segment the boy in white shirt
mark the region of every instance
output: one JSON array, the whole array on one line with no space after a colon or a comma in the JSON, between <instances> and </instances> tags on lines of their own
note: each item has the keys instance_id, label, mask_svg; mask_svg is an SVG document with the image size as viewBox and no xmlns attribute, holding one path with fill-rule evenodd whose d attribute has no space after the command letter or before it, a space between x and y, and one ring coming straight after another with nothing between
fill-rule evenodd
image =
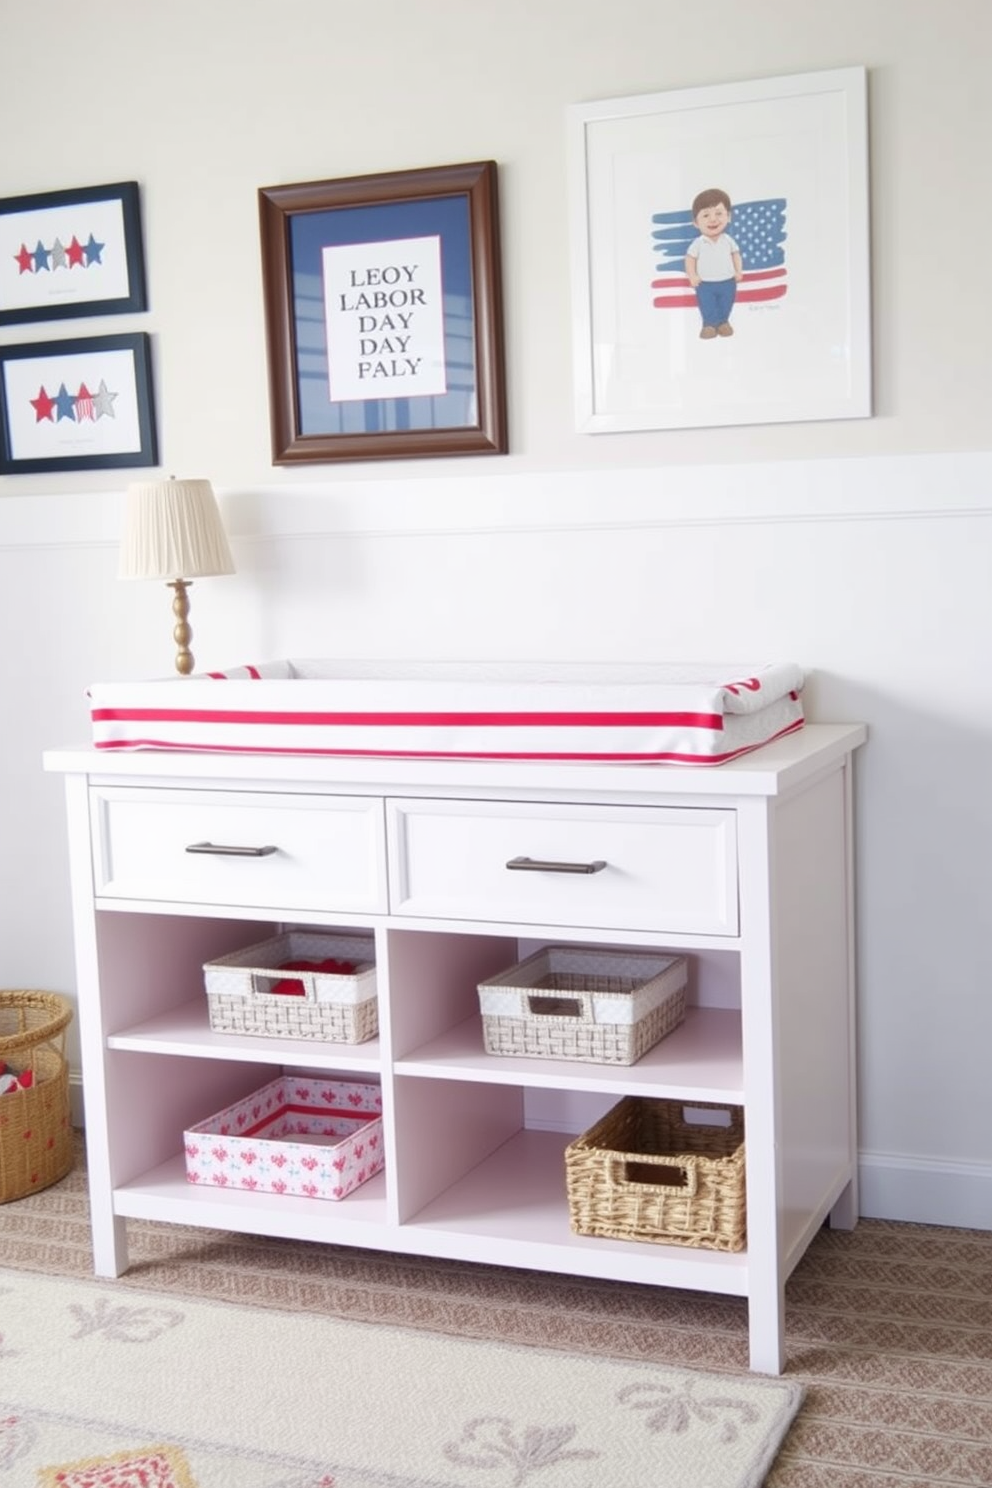
<instances>
[{"instance_id":1,"label":"boy in white shirt","mask_svg":"<svg viewBox=\"0 0 992 1488\"><path fill-rule=\"evenodd\" d=\"M727 192L712 187L698 194L692 204L692 219L700 234L688 247L685 262L686 273L695 292L702 320L701 340L735 334L729 321L736 295L736 286L743 276L741 255L737 242L725 231L731 220L731 203Z\"/></svg>"}]
</instances>

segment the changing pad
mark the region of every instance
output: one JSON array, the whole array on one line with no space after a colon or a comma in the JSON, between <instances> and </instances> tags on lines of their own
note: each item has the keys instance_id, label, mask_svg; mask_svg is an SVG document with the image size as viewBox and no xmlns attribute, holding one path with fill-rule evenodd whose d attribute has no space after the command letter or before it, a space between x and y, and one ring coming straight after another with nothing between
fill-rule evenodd
<instances>
[{"instance_id":1,"label":"changing pad","mask_svg":"<svg viewBox=\"0 0 992 1488\"><path fill-rule=\"evenodd\" d=\"M88 690L95 748L142 749L407 758L721 764L803 726L803 671L794 663L707 666L456 663L404 664L286 660L168 679L92 685Z\"/></svg>"}]
</instances>

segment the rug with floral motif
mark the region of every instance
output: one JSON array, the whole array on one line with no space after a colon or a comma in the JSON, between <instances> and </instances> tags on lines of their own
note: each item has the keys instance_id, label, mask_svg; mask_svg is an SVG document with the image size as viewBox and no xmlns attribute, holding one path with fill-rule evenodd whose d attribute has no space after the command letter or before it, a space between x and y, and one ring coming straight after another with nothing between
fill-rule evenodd
<instances>
[{"instance_id":1,"label":"rug with floral motif","mask_svg":"<svg viewBox=\"0 0 992 1488\"><path fill-rule=\"evenodd\" d=\"M801 1402L802 1388L793 1382L758 1376L728 1376L453 1337L312 1315L143 1293L107 1280L85 1281L0 1270L0 1488L594 1488L759 1488Z\"/></svg>"}]
</instances>

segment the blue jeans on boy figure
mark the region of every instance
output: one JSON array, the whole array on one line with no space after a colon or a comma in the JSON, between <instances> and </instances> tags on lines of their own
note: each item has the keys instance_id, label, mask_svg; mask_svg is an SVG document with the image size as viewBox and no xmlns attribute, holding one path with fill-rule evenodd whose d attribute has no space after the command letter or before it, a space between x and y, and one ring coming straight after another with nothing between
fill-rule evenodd
<instances>
[{"instance_id":1,"label":"blue jeans on boy figure","mask_svg":"<svg viewBox=\"0 0 992 1488\"><path fill-rule=\"evenodd\" d=\"M733 277L725 280L711 281L701 281L696 287L697 302L704 326L716 327L729 321L736 297L737 282Z\"/></svg>"}]
</instances>

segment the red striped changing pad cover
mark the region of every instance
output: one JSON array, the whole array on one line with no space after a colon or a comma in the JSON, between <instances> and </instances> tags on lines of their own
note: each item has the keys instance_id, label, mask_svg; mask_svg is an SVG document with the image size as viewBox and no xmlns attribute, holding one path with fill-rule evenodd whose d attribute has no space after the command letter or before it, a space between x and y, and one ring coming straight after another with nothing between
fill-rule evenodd
<instances>
[{"instance_id":1,"label":"red striped changing pad cover","mask_svg":"<svg viewBox=\"0 0 992 1488\"><path fill-rule=\"evenodd\" d=\"M277 661L170 679L92 685L88 690L95 748L111 751L141 749L431 759L599 761L695 765L724 763L803 726L803 670L793 662L747 666L520 664L374 664L327 661Z\"/></svg>"}]
</instances>

